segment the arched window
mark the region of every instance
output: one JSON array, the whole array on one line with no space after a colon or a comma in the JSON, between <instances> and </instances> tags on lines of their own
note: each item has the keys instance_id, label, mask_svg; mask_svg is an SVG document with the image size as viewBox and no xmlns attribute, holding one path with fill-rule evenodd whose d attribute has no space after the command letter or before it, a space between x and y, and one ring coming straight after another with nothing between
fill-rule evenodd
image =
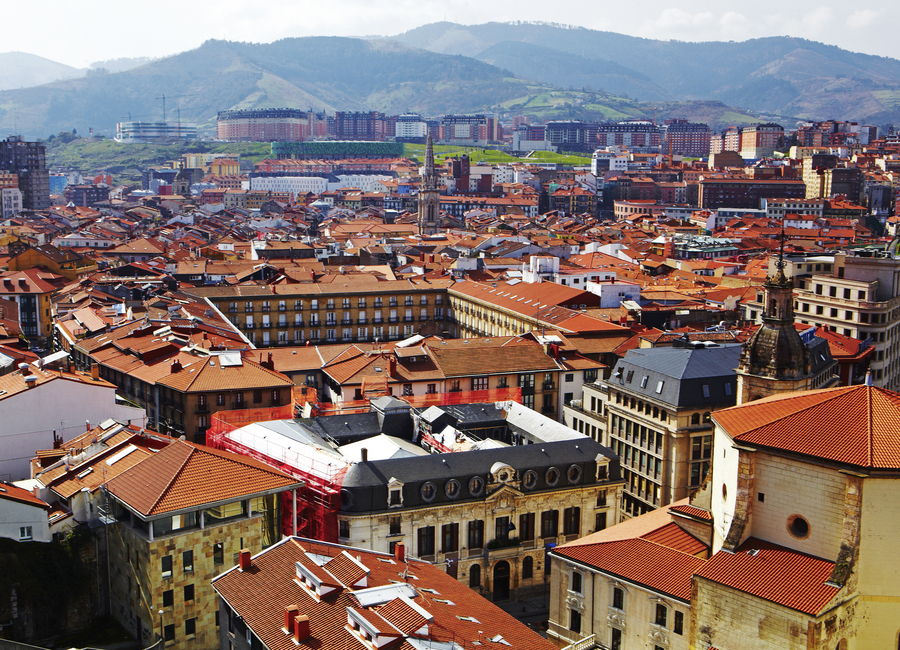
<instances>
[{"instance_id":1,"label":"arched window","mask_svg":"<svg viewBox=\"0 0 900 650\"><path fill-rule=\"evenodd\" d=\"M711 421L711 413L706 411L703 415L703 422L706 423L710 423Z\"/></svg>"},{"instance_id":2,"label":"arched window","mask_svg":"<svg viewBox=\"0 0 900 650\"><path fill-rule=\"evenodd\" d=\"M533 559L531 556L527 556L523 559L522 568L522 579L525 580L533 578Z\"/></svg>"},{"instance_id":3,"label":"arched window","mask_svg":"<svg viewBox=\"0 0 900 650\"><path fill-rule=\"evenodd\" d=\"M481 587L481 567L479 564L475 564L470 568L469 575L469 584L470 588Z\"/></svg>"},{"instance_id":4,"label":"arched window","mask_svg":"<svg viewBox=\"0 0 900 650\"><path fill-rule=\"evenodd\" d=\"M691 425L699 425L700 423L700 414L698 413L694 413L691 417Z\"/></svg>"}]
</instances>

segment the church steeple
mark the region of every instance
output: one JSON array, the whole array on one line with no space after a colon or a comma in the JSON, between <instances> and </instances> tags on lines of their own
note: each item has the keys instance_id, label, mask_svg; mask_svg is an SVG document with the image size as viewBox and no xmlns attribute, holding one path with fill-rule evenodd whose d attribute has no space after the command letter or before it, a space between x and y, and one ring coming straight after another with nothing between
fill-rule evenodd
<instances>
[{"instance_id":1,"label":"church steeple","mask_svg":"<svg viewBox=\"0 0 900 650\"><path fill-rule=\"evenodd\" d=\"M810 372L809 350L795 328L793 305L793 281L785 276L784 246L785 238L783 226L778 258L775 263L775 273L768 277L764 285L764 302L761 325L744 345L738 369L738 404L781 392L807 389L809 384Z\"/></svg>"},{"instance_id":2,"label":"church steeple","mask_svg":"<svg viewBox=\"0 0 900 650\"><path fill-rule=\"evenodd\" d=\"M429 132L427 139L425 169L420 184L418 198L418 226L420 235L430 235L438 233L439 207L437 180L434 165L433 140Z\"/></svg>"}]
</instances>

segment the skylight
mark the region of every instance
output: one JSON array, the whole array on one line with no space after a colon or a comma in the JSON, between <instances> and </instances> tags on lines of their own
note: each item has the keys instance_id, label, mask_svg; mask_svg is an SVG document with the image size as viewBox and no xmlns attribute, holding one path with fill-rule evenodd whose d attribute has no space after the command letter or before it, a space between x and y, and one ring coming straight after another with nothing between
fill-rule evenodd
<instances>
[{"instance_id":1,"label":"skylight","mask_svg":"<svg viewBox=\"0 0 900 650\"><path fill-rule=\"evenodd\" d=\"M105 463L110 466L122 459L137 449L134 445L129 445L127 448L117 453L108 459Z\"/></svg>"}]
</instances>

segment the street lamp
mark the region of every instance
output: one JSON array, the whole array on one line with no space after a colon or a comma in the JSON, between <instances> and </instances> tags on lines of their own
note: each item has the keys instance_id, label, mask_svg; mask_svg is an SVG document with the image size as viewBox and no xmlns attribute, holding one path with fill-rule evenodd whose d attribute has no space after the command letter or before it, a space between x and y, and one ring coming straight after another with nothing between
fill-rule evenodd
<instances>
[{"instance_id":1,"label":"street lamp","mask_svg":"<svg viewBox=\"0 0 900 650\"><path fill-rule=\"evenodd\" d=\"M164 642L163 633L163 615L164 611L161 605L158 610L159 618L159 632L160 640Z\"/></svg>"}]
</instances>

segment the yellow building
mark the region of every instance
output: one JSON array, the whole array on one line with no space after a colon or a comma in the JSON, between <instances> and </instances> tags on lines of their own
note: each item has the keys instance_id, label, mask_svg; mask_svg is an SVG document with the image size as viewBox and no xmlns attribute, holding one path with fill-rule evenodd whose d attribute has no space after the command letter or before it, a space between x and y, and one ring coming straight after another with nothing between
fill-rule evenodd
<instances>
[{"instance_id":1,"label":"yellow building","mask_svg":"<svg viewBox=\"0 0 900 650\"><path fill-rule=\"evenodd\" d=\"M281 539L276 495L303 486L298 480L250 458L177 441L144 459L106 483L110 513L118 522L109 528L111 607L114 617L145 646L162 636L166 644L187 650L212 648L218 645L217 601L210 580L233 564L242 548L257 553ZM114 462L124 462L128 450L110 458Z\"/></svg>"}]
</instances>

